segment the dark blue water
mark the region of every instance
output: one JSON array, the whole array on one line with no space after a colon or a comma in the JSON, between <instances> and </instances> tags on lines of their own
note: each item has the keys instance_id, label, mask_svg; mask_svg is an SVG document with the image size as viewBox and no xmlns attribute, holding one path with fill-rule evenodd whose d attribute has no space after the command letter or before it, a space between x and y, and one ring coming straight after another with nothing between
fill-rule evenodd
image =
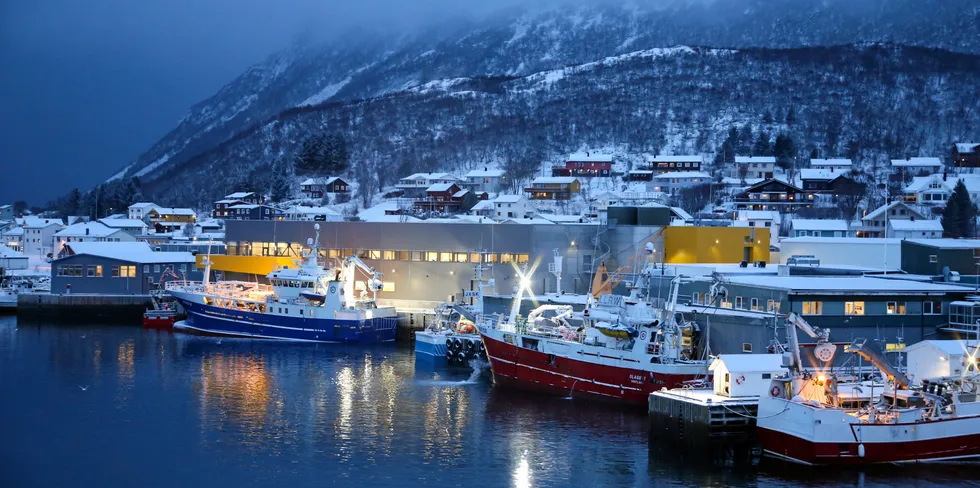
<instances>
[{"instance_id":1,"label":"dark blue water","mask_svg":"<svg viewBox=\"0 0 980 488\"><path fill-rule=\"evenodd\" d=\"M190 337L126 327L60 326L18 326L12 317L0 317L0 487L393 486L514 486L946 486L971 484L979 472L975 467L886 468L868 472L809 470L768 462L740 469L707 463L696 453L671 453L669 440L660 440L650 455L645 413L495 389L485 376L469 382L469 371L448 372L416 364L410 347L396 345L358 348Z\"/></svg>"}]
</instances>

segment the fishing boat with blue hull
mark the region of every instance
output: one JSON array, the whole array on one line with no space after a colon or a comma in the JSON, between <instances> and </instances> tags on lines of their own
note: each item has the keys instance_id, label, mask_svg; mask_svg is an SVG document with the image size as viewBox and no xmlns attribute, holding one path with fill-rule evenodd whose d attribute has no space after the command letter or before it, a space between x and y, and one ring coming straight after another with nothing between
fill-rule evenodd
<instances>
[{"instance_id":1,"label":"fishing boat with blue hull","mask_svg":"<svg viewBox=\"0 0 980 488\"><path fill-rule=\"evenodd\" d=\"M483 312L483 304L484 288L493 287L493 279L484 280L484 271L490 271L492 266L485 257L487 253L483 252L477 265L474 269L475 290L464 291L462 295L463 301L450 301L441 305L435 309L435 320L423 330L415 332L415 356L417 360L430 361L439 365L465 365L472 359L485 359L485 351L476 324ZM472 303L464 303L468 299Z\"/></svg>"},{"instance_id":2,"label":"fishing boat with blue hull","mask_svg":"<svg viewBox=\"0 0 980 488\"><path fill-rule=\"evenodd\" d=\"M381 274L355 256L346 257L336 269L325 269L317 263L319 228L318 223L315 227L317 237L308 241L311 250L305 252L295 268L280 268L266 275L270 284L236 281L209 282L210 263L206 262L205 281L200 283L178 282L167 283L166 289L186 311L187 319L174 325L174 329L192 333L253 338L336 343L366 343L389 342L395 340L397 319L394 307L379 307L375 298L382 287ZM364 291L357 295L355 289L358 270L367 275Z\"/></svg>"}]
</instances>

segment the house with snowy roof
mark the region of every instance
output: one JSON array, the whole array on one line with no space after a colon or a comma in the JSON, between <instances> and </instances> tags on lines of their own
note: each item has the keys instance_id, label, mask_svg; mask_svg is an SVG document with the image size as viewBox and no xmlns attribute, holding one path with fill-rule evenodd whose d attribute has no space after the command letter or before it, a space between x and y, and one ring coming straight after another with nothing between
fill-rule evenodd
<instances>
[{"instance_id":1,"label":"house with snowy roof","mask_svg":"<svg viewBox=\"0 0 980 488\"><path fill-rule=\"evenodd\" d=\"M848 223L843 220L821 219L792 219L790 222L790 233L791 237L849 237Z\"/></svg>"},{"instance_id":2,"label":"house with snowy roof","mask_svg":"<svg viewBox=\"0 0 980 488\"><path fill-rule=\"evenodd\" d=\"M888 228L888 222L896 220L926 220L927 216L921 212L915 209L905 202L900 200L897 200L881 206L867 213L861 220L861 226L856 229L856 236L873 238L880 237L884 237Z\"/></svg>"},{"instance_id":3,"label":"house with snowy roof","mask_svg":"<svg viewBox=\"0 0 980 488\"><path fill-rule=\"evenodd\" d=\"M395 186L395 188L402 191L406 197L419 197L424 196L427 189L433 185L438 184L451 183L459 185L463 183L461 179L449 173L417 173L401 178Z\"/></svg>"},{"instance_id":4,"label":"house with snowy roof","mask_svg":"<svg viewBox=\"0 0 980 488\"><path fill-rule=\"evenodd\" d=\"M653 191L662 192L670 194L677 194L681 189L690 188L702 184L710 183L711 179L711 175L703 172L693 171L685 171L681 172L668 172L657 175L653 177Z\"/></svg>"},{"instance_id":5,"label":"house with snowy roof","mask_svg":"<svg viewBox=\"0 0 980 488\"><path fill-rule=\"evenodd\" d=\"M842 158L824 159L814 158L816 159L810 159L810 168L821 170L832 173L838 173L850 171L852 168L853 164L851 159Z\"/></svg>"},{"instance_id":6,"label":"house with snowy roof","mask_svg":"<svg viewBox=\"0 0 980 488\"><path fill-rule=\"evenodd\" d=\"M936 205L945 206L958 181L963 182L972 200L977 201L980 196L980 175L968 174L956 175L935 174L925 177L914 177L904 189L905 202L923 205Z\"/></svg>"},{"instance_id":7,"label":"house with snowy roof","mask_svg":"<svg viewBox=\"0 0 980 488\"><path fill-rule=\"evenodd\" d=\"M337 194L340 193L350 193L351 189L350 185L340 177L332 176L334 177L320 177L308 178L301 182L300 186L301 192L306 198L322 198L324 194L331 193Z\"/></svg>"},{"instance_id":8,"label":"house with snowy roof","mask_svg":"<svg viewBox=\"0 0 980 488\"><path fill-rule=\"evenodd\" d=\"M609 154L605 154L589 152L581 152L569 154L564 166L556 166L552 168L552 176L557 177L565 177L569 176L578 177L607 177L611 176L611 172L614 161L613 156Z\"/></svg>"},{"instance_id":9,"label":"house with snowy roof","mask_svg":"<svg viewBox=\"0 0 980 488\"><path fill-rule=\"evenodd\" d=\"M128 218L147 221L149 212L154 209L158 208L157 204L150 202L138 202L128 206Z\"/></svg>"},{"instance_id":10,"label":"house with snowy roof","mask_svg":"<svg viewBox=\"0 0 980 488\"><path fill-rule=\"evenodd\" d=\"M535 216L536 210L526 197L522 195L501 195L492 201L493 205L493 212L492 217L496 220L502 220L512 218L529 218Z\"/></svg>"},{"instance_id":11,"label":"house with snowy roof","mask_svg":"<svg viewBox=\"0 0 980 488\"><path fill-rule=\"evenodd\" d=\"M56 256L67 243L80 242L133 242L137 240L134 235L130 234L119 228L112 228L98 221L93 222L81 222L70 225L61 229L53 235L53 241L52 246L53 252Z\"/></svg>"},{"instance_id":12,"label":"house with snowy roof","mask_svg":"<svg viewBox=\"0 0 980 488\"><path fill-rule=\"evenodd\" d=\"M980 143L955 143L952 152L953 163L956 168L964 169L969 171L973 171L980 166Z\"/></svg>"},{"instance_id":13,"label":"house with snowy roof","mask_svg":"<svg viewBox=\"0 0 980 488\"><path fill-rule=\"evenodd\" d=\"M927 219L917 220L910 219L906 220L888 220L887 237L891 238L906 239L935 239L942 238L944 230L940 219Z\"/></svg>"},{"instance_id":14,"label":"house with snowy roof","mask_svg":"<svg viewBox=\"0 0 980 488\"><path fill-rule=\"evenodd\" d=\"M196 265L194 256L189 252L155 252L146 242L72 242L66 244L51 265L51 293L56 294L93 294L146 295L159 288L164 278L200 281L203 274Z\"/></svg>"},{"instance_id":15,"label":"house with snowy roof","mask_svg":"<svg viewBox=\"0 0 980 488\"><path fill-rule=\"evenodd\" d=\"M891 166L894 172L904 174L910 176L924 176L942 171L943 163L938 157L912 157L907 159L891 159Z\"/></svg>"},{"instance_id":16,"label":"house with snowy roof","mask_svg":"<svg viewBox=\"0 0 980 488\"><path fill-rule=\"evenodd\" d=\"M464 175L462 185L470 190L489 192L497 192L502 187L505 176L505 171L501 169L486 168L469 171Z\"/></svg>"},{"instance_id":17,"label":"house with snowy roof","mask_svg":"<svg viewBox=\"0 0 980 488\"><path fill-rule=\"evenodd\" d=\"M22 252L27 255L40 256L45 256L53 252L52 246L54 234L64 227L64 222L60 219L44 218L33 216L26 216L22 218L22 225L24 230L23 241L24 248Z\"/></svg>"},{"instance_id":18,"label":"house with snowy roof","mask_svg":"<svg viewBox=\"0 0 980 488\"><path fill-rule=\"evenodd\" d=\"M529 199L534 200L569 200L573 194L579 193L581 188L581 182L575 177L566 176L564 177L538 177L531 181L531 186L525 189Z\"/></svg>"},{"instance_id":19,"label":"house with snowy roof","mask_svg":"<svg viewBox=\"0 0 980 488\"><path fill-rule=\"evenodd\" d=\"M647 158L647 165L646 169L656 173L675 172L687 172L692 171L697 172L701 171L704 161L702 156L696 155L659 155Z\"/></svg>"},{"instance_id":20,"label":"house with snowy roof","mask_svg":"<svg viewBox=\"0 0 980 488\"><path fill-rule=\"evenodd\" d=\"M459 184L454 183L438 183L431 185L426 189L424 197L414 202L413 205L416 210L422 212L434 212L447 214L451 214L469 211L477 202L478 198L475 192L461 188Z\"/></svg>"},{"instance_id":21,"label":"house with snowy roof","mask_svg":"<svg viewBox=\"0 0 980 488\"><path fill-rule=\"evenodd\" d=\"M769 179L773 178L776 166L776 158L768 156L735 156L735 174L730 176L739 177L744 170L745 178Z\"/></svg>"}]
</instances>

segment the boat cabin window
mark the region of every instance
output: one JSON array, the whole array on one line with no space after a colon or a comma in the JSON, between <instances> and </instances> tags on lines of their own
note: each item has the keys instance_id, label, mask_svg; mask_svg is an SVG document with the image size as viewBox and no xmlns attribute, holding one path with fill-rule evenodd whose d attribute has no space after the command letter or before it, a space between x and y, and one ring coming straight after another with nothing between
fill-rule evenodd
<instances>
[{"instance_id":1,"label":"boat cabin window","mask_svg":"<svg viewBox=\"0 0 980 488\"><path fill-rule=\"evenodd\" d=\"M529 349L538 350L539 341L537 339L533 339L525 337L522 337L522 346Z\"/></svg>"},{"instance_id":2,"label":"boat cabin window","mask_svg":"<svg viewBox=\"0 0 980 488\"><path fill-rule=\"evenodd\" d=\"M969 393L963 392L959 393L958 400L961 403L971 403L977 401L977 393Z\"/></svg>"}]
</instances>

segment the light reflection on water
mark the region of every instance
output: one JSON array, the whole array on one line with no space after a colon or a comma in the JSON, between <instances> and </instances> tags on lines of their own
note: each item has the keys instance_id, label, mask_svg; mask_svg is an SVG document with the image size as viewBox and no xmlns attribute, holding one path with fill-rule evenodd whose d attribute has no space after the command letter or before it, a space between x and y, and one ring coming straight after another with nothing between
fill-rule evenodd
<instances>
[{"instance_id":1,"label":"light reflection on water","mask_svg":"<svg viewBox=\"0 0 980 488\"><path fill-rule=\"evenodd\" d=\"M646 415L635 411L494 389L486 379L468 382L469 370L448 371L416 364L410 348L398 346L353 347L257 342L187 337L123 327L15 327L13 319L0 318L0 445L0 486L312 486L729 486L947 486L973 483L973 470L901 467L887 470L811 472L772 463L741 469L706 464L700 456L649 454Z\"/></svg>"}]
</instances>

